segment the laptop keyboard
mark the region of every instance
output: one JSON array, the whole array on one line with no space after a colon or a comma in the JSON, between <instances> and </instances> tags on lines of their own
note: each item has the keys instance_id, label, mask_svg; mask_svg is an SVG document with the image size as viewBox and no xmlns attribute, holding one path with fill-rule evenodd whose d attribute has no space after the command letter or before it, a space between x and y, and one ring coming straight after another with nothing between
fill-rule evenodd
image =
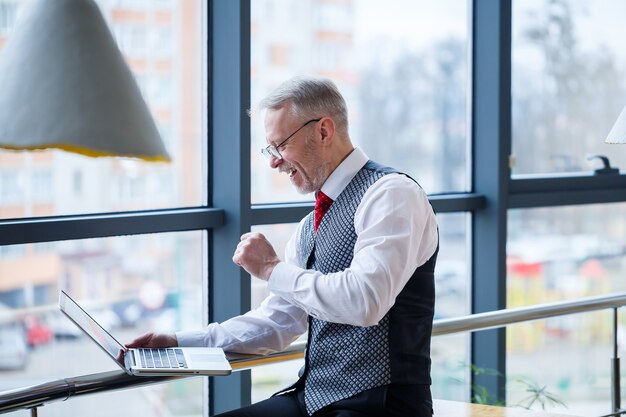
<instances>
[{"instance_id":1,"label":"laptop keyboard","mask_svg":"<svg viewBox=\"0 0 626 417\"><path fill-rule=\"evenodd\" d=\"M182 350L177 348L138 348L142 367L147 368L158 368L181 369L187 368L187 366Z\"/></svg>"}]
</instances>

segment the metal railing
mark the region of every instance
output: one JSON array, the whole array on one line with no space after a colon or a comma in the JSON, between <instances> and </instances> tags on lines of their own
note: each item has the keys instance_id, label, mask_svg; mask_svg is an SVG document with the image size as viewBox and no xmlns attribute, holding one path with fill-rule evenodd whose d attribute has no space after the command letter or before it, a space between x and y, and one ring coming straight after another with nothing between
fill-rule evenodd
<instances>
[{"instance_id":1,"label":"metal railing","mask_svg":"<svg viewBox=\"0 0 626 417\"><path fill-rule=\"evenodd\" d=\"M469 331L476 331L504 327L511 324L571 314L607 309L613 309L613 358L611 358L611 372L612 382L611 387L612 413L601 417L616 416L626 414L626 410L621 410L620 391L620 375L617 338L618 308L626 305L626 293L617 293L608 295L584 298L576 300L550 303L495 311L448 319L434 320L432 336L438 336ZM0 392L0 414L26 409L31 410L31 416L37 416L37 409L45 404L57 401L63 401L76 396L129 388L164 382L189 377L140 377L130 376L120 370L79 376L52 381L42 384ZM234 372L263 365L295 359L303 357L306 342L296 342L282 352L263 356L249 355L228 355Z\"/></svg>"}]
</instances>

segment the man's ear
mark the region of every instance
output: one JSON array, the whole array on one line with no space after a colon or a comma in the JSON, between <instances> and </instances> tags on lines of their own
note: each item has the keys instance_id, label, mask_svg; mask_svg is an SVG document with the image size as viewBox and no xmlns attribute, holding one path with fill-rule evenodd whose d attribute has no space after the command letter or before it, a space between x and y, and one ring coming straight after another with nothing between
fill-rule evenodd
<instances>
[{"instance_id":1,"label":"man's ear","mask_svg":"<svg viewBox=\"0 0 626 417\"><path fill-rule=\"evenodd\" d=\"M323 144L331 144L335 136L335 124L332 118L328 117L324 117L321 121L320 131L321 135L321 140Z\"/></svg>"}]
</instances>

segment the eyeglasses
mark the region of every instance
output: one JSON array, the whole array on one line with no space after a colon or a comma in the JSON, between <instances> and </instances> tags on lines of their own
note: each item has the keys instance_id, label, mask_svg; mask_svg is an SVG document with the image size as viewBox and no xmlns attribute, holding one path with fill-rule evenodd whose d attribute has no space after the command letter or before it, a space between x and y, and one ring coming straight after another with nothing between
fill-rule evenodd
<instances>
[{"instance_id":1,"label":"eyeglasses","mask_svg":"<svg viewBox=\"0 0 626 417\"><path fill-rule=\"evenodd\" d=\"M287 142L291 139L302 129L309 124L313 122L317 122L321 120L321 118L317 119L312 119L306 122L302 125L279 144L275 146L274 145L270 145L266 147L261 149L262 154L269 159L273 157L279 159L283 159L283 158L278 149L283 146Z\"/></svg>"}]
</instances>

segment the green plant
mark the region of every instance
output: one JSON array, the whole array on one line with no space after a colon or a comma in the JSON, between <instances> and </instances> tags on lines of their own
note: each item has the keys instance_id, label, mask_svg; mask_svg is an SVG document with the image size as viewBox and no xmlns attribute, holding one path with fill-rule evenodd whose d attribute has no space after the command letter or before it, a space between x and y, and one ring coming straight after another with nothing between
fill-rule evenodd
<instances>
[{"instance_id":1,"label":"green plant","mask_svg":"<svg viewBox=\"0 0 626 417\"><path fill-rule=\"evenodd\" d=\"M567 408L567 405L554 394L547 390L547 386L541 386L534 381L527 378L520 377L513 380L523 385L525 390L529 395L514 405L529 409L536 403L540 405L542 410L545 410L547 405L554 406L559 406Z\"/></svg>"}]
</instances>

